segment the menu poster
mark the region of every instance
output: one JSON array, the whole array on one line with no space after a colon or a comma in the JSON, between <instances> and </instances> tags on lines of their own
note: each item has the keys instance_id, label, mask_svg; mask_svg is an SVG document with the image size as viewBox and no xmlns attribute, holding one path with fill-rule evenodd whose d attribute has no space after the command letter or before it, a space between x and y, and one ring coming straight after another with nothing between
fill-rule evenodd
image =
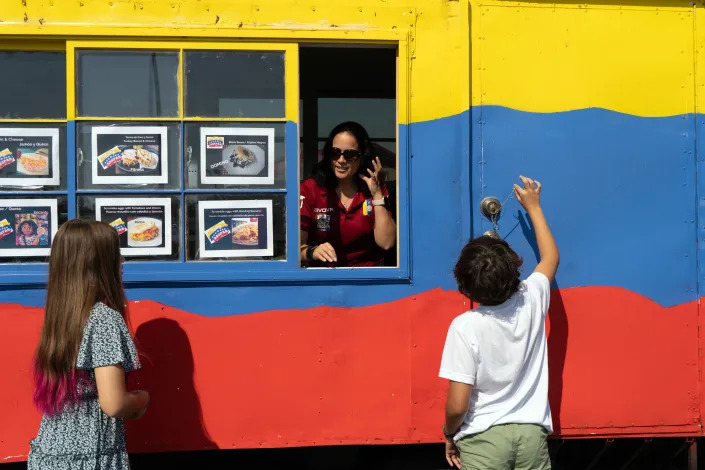
<instances>
[{"instance_id":1,"label":"menu poster","mask_svg":"<svg viewBox=\"0 0 705 470\"><path fill-rule=\"evenodd\" d=\"M269 185L274 184L274 128L231 128L205 127L200 129L201 136L200 180L202 184L253 185Z\"/></svg>"},{"instance_id":2,"label":"menu poster","mask_svg":"<svg viewBox=\"0 0 705 470\"><path fill-rule=\"evenodd\" d=\"M199 245L199 258L257 257L268 256L273 256L273 231L272 200L248 200L246 201L199 201L198 207L199 213L199 230L201 234Z\"/></svg>"},{"instance_id":3,"label":"menu poster","mask_svg":"<svg viewBox=\"0 0 705 470\"><path fill-rule=\"evenodd\" d=\"M0 185L15 186L58 186L60 182L59 161L59 129L25 128L0 128Z\"/></svg>"},{"instance_id":4,"label":"menu poster","mask_svg":"<svg viewBox=\"0 0 705 470\"><path fill-rule=\"evenodd\" d=\"M96 220L104 221L113 227L119 235L122 256L172 255L171 212L171 198L95 198Z\"/></svg>"},{"instance_id":5,"label":"menu poster","mask_svg":"<svg viewBox=\"0 0 705 470\"><path fill-rule=\"evenodd\" d=\"M123 127L99 127L92 127L91 134L92 183L97 184L168 184L168 161L167 126L139 127L135 126Z\"/></svg>"},{"instance_id":6,"label":"menu poster","mask_svg":"<svg viewBox=\"0 0 705 470\"><path fill-rule=\"evenodd\" d=\"M49 256L52 243L58 229L57 206L57 199L0 199L0 257L45 257Z\"/></svg>"}]
</instances>

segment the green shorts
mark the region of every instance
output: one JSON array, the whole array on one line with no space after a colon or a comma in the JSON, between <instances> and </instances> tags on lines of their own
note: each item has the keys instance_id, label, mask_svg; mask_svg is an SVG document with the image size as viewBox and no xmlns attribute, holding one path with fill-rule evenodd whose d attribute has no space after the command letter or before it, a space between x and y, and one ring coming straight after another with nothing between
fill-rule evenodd
<instances>
[{"instance_id":1,"label":"green shorts","mask_svg":"<svg viewBox=\"0 0 705 470\"><path fill-rule=\"evenodd\" d=\"M494 426L483 432L467 436L456 442L460 455L464 470L551 470L551 464L546 439L548 432L541 426L533 424L505 424Z\"/></svg>"}]
</instances>

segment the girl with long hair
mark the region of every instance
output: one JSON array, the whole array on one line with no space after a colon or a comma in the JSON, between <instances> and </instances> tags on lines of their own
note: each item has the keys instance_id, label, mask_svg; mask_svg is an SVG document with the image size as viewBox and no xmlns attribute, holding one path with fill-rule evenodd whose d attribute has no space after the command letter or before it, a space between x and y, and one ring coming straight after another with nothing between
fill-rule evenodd
<instances>
[{"instance_id":1,"label":"girl with long hair","mask_svg":"<svg viewBox=\"0 0 705 470\"><path fill-rule=\"evenodd\" d=\"M150 395L145 391L126 392L126 374L140 368L137 352L127 326L126 300L122 284L122 260L117 232L106 223L74 219L64 224L58 230L51 249L45 316L34 364L34 403L43 414L37 437L31 441L27 469L129 469L124 432L123 418L139 419L145 413Z\"/></svg>"}]
</instances>

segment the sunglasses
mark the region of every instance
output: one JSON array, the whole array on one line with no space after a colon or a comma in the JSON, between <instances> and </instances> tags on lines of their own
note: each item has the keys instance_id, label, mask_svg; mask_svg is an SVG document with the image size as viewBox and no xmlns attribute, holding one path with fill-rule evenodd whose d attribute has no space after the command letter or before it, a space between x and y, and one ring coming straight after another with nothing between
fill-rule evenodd
<instances>
[{"instance_id":1,"label":"sunglasses","mask_svg":"<svg viewBox=\"0 0 705 470\"><path fill-rule=\"evenodd\" d=\"M334 160L338 160L340 158L341 154L347 162L357 161L361 156L360 151L354 149L350 149L342 150L336 147L332 147L329 153L329 158Z\"/></svg>"}]
</instances>

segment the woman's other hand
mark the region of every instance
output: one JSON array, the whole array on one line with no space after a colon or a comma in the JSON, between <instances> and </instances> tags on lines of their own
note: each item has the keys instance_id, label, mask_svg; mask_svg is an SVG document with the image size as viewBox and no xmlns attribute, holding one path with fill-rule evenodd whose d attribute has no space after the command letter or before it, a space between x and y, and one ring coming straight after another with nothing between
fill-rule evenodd
<instances>
[{"instance_id":1,"label":"woman's other hand","mask_svg":"<svg viewBox=\"0 0 705 470\"><path fill-rule=\"evenodd\" d=\"M329 243L327 242L317 246L312 252L311 257L315 260L325 262L337 262L337 257L334 247Z\"/></svg>"}]
</instances>

